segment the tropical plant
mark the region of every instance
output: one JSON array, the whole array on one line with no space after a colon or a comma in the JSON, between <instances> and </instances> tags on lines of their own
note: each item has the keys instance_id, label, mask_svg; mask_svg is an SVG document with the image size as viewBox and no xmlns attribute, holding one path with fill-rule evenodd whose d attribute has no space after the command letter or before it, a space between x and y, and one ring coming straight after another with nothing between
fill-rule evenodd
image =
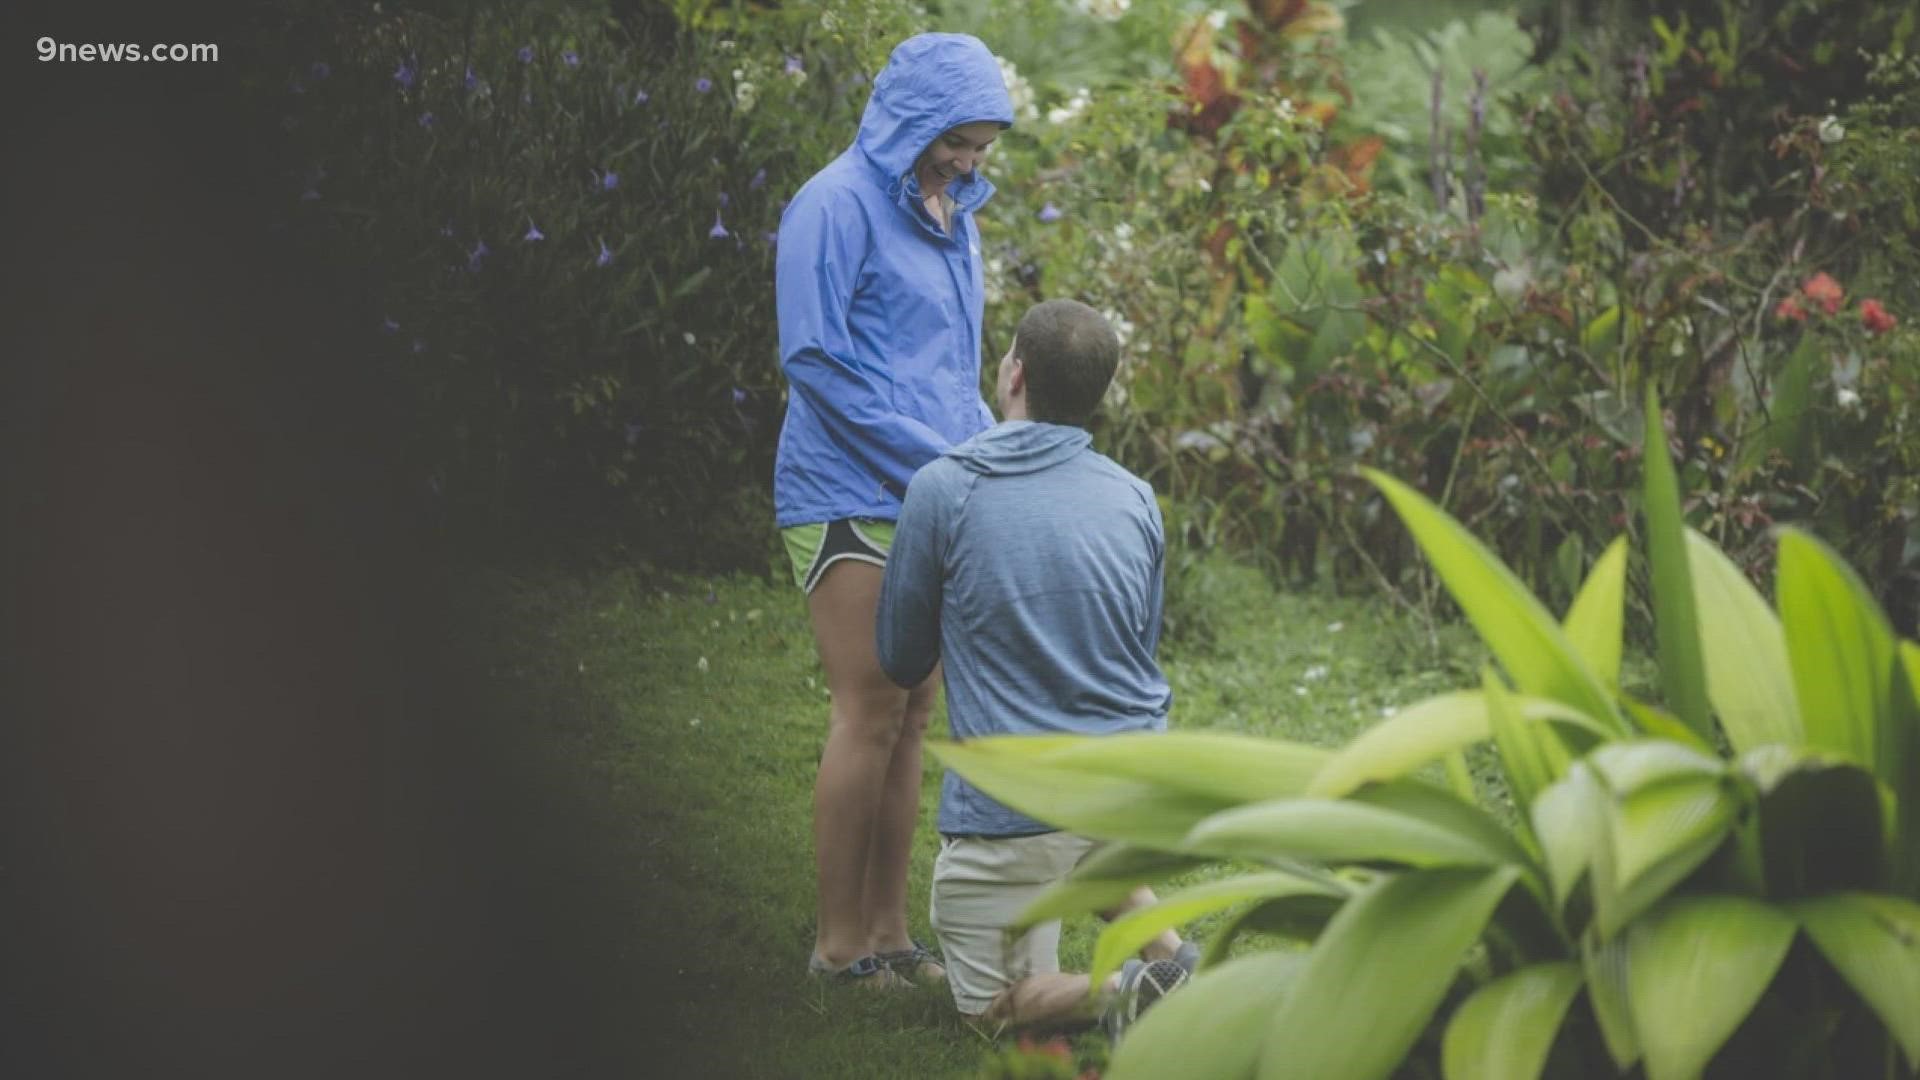
<instances>
[{"instance_id":1,"label":"tropical plant","mask_svg":"<svg viewBox=\"0 0 1920 1080\"><path fill-rule=\"evenodd\" d=\"M1641 1069L1650 1080L1704 1076L1901 1076L1920 1067L1920 644L1898 639L1851 570L1808 533L1780 531L1775 611L1712 542L1686 527L1665 437L1647 438L1643 497L1662 703L1655 705L1620 685L1628 544L1622 536L1598 558L1563 619L1556 620L1488 549L1411 487L1370 472L1496 660L1480 684L1406 708L1339 750L1200 731L1117 737L998 738L937 746L936 755L992 795L1056 825L1113 843L1024 913L1030 922L1103 908L1135 886L1215 862L1258 867L1196 884L1113 923L1098 940L1094 984L1161 928L1231 911L1192 985L1152 1011L1116 1050L1109 1076L1366 1078L1439 1073L1451 1078L1615 1076ZM1512 805L1482 805L1462 753L1491 741ZM1311 943L1305 950L1235 950L1255 930ZM1664 432L1664 416L1649 390L1644 431Z\"/></svg>"}]
</instances>

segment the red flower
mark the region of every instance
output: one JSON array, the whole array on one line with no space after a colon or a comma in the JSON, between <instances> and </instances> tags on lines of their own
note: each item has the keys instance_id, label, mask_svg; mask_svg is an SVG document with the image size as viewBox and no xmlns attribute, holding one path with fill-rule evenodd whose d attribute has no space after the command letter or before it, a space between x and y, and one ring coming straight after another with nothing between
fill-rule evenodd
<instances>
[{"instance_id":1,"label":"red flower","mask_svg":"<svg viewBox=\"0 0 1920 1080\"><path fill-rule=\"evenodd\" d=\"M1818 304L1829 315L1837 313L1841 307L1844 291L1837 281L1824 272L1819 272L1803 284L1802 291L1808 299Z\"/></svg>"},{"instance_id":2,"label":"red flower","mask_svg":"<svg viewBox=\"0 0 1920 1080\"><path fill-rule=\"evenodd\" d=\"M1870 334L1880 334L1893 329L1897 324L1896 318L1886 311L1878 298L1869 298L1861 302L1859 309L1862 324Z\"/></svg>"},{"instance_id":3,"label":"red flower","mask_svg":"<svg viewBox=\"0 0 1920 1080\"><path fill-rule=\"evenodd\" d=\"M1773 313L1777 319L1788 319L1798 322L1804 322L1808 316L1795 297L1787 296L1778 303Z\"/></svg>"}]
</instances>

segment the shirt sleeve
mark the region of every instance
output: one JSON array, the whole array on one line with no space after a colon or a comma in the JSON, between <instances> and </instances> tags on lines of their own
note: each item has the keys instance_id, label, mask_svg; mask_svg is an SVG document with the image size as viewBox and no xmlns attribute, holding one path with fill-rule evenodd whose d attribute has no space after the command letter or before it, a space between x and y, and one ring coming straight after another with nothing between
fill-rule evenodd
<instances>
[{"instance_id":1,"label":"shirt sleeve","mask_svg":"<svg viewBox=\"0 0 1920 1080\"><path fill-rule=\"evenodd\" d=\"M885 567L876 623L876 645L882 669L898 686L913 688L925 680L941 657L940 623L944 577L944 554L947 545L945 503L938 469L924 470L908 488Z\"/></svg>"},{"instance_id":2,"label":"shirt sleeve","mask_svg":"<svg viewBox=\"0 0 1920 1080\"><path fill-rule=\"evenodd\" d=\"M1147 638L1149 653L1156 654L1163 630L1166 562L1164 528L1156 501L1149 492L1146 502L1154 548L1153 566L1148 584L1148 613Z\"/></svg>"},{"instance_id":3,"label":"shirt sleeve","mask_svg":"<svg viewBox=\"0 0 1920 1080\"><path fill-rule=\"evenodd\" d=\"M830 196L797 199L782 220L776 248L776 296L782 368L794 392L802 398L839 446L897 497L903 495L915 471L947 449L949 442L928 426L893 409L888 376L865 367L855 357L848 315L870 237L867 224L854 207L835 207Z\"/></svg>"}]
</instances>

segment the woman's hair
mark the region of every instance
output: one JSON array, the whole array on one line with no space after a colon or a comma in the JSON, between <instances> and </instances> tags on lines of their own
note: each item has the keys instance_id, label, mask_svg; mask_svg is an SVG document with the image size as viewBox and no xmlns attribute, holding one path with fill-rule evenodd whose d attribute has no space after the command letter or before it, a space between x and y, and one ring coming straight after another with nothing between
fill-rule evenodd
<instances>
[{"instance_id":1,"label":"woman's hair","mask_svg":"<svg viewBox=\"0 0 1920 1080\"><path fill-rule=\"evenodd\" d=\"M1106 319L1097 310L1075 300L1058 299L1039 303L1027 311L1016 329L1015 350L1024 368L1030 417L1036 421L1084 427L1095 413L1118 367L1119 341Z\"/></svg>"}]
</instances>

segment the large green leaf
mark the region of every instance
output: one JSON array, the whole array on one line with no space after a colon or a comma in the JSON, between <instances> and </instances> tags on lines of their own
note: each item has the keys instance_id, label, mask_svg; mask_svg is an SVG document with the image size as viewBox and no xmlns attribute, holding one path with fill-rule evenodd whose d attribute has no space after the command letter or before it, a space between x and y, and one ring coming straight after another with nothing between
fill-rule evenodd
<instances>
[{"instance_id":1,"label":"large green leaf","mask_svg":"<svg viewBox=\"0 0 1920 1080\"><path fill-rule=\"evenodd\" d=\"M1617 742L1596 748L1586 760L1615 796L1624 797L1645 787L1679 779L1713 779L1722 776L1727 769L1721 758L1680 743L1653 738Z\"/></svg>"},{"instance_id":2,"label":"large green leaf","mask_svg":"<svg viewBox=\"0 0 1920 1080\"><path fill-rule=\"evenodd\" d=\"M1555 620L1512 572L1468 531L1414 489L1376 470L1364 471L1395 508L1465 614L1516 685L1527 694L1550 698L1597 719L1624 733L1625 728L1602 684L1573 648Z\"/></svg>"},{"instance_id":3,"label":"large green leaf","mask_svg":"<svg viewBox=\"0 0 1920 1080\"><path fill-rule=\"evenodd\" d=\"M1736 753L1771 743L1799 745L1803 735L1781 622L1741 571L1705 537L1689 528L1685 537L1697 609L1709 698Z\"/></svg>"},{"instance_id":4,"label":"large green leaf","mask_svg":"<svg viewBox=\"0 0 1920 1080\"><path fill-rule=\"evenodd\" d=\"M1531 807L1531 821L1545 858L1556 906L1563 908L1578 882L1591 865L1596 845L1605 837L1602 816L1608 813L1607 794L1584 762L1575 762L1564 778L1540 794Z\"/></svg>"},{"instance_id":5,"label":"large green leaf","mask_svg":"<svg viewBox=\"0 0 1920 1080\"><path fill-rule=\"evenodd\" d=\"M1636 922L1627 936L1627 989L1633 1022L1644 1050L1648 1080L1691 1080L1700 1076L1707 1064L1758 1002L1787 953L1797 929L1794 920L1776 908L1751 898L1728 896L1691 896L1670 899Z\"/></svg>"},{"instance_id":6,"label":"large green leaf","mask_svg":"<svg viewBox=\"0 0 1920 1080\"><path fill-rule=\"evenodd\" d=\"M1538 1080L1566 1012L1585 980L1579 964L1566 961L1529 966L1486 984L1464 1002L1447 1025L1442 1047L1444 1076L1449 1080Z\"/></svg>"},{"instance_id":7,"label":"large green leaf","mask_svg":"<svg viewBox=\"0 0 1920 1080\"><path fill-rule=\"evenodd\" d=\"M1110 1080L1161 1080L1172 1076L1190 1080L1250 1080L1255 1076L1267 1028L1276 1009L1289 997L1307 965L1307 953L1303 952L1265 952L1233 959L1205 970L1184 987L1149 1009L1114 1050L1106 1075Z\"/></svg>"},{"instance_id":8,"label":"large green leaf","mask_svg":"<svg viewBox=\"0 0 1920 1080\"><path fill-rule=\"evenodd\" d=\"M1568 642L1607 687L1617 686L1622 650L1624 622L1624 601L1628 544L1625 536L1616 538L1595 563L1568 610L1563 626Z\"/></svg>"},{"instance_id":9,"label":"large green leaf","mask_svg":"<svg viewBox=\"0 0 1920 1080\"><path fill-rule=\"evenodd\" d=\"M1611 937L1656 903L1710 857L1725 840L1739 806L1723 778L1680 778L1647 785L1616 801L1602 819L1606 835L1595 847L1592 874L1596 928L1603 937Z\"/></svg>"},{"instance_id":10,"label":"large green leaf","mask_svg":"<svg viewBox=\"0 0 1920 1080\"><path fill-rule=\"evenodd\" d=\"M1623 1073L1643 1057L1642 1045L1630 1008L1627 976L1628 960L1627 938L1623 935L1603 941L1596 932L1590 932L1581 938L1581 962L1590 1001L1606 1047L1617 1068Z\"/></svg>"},{"instance_id":11,"label":"large green leaf","mask_svg":"<svg viewBox=\"0 0 1920 1080\"><path fill-rule=\"evenodd\" d=\"M992 797L1042 821L1092 838L1174 849L1194 824L1220 811L1256 798L1271 798L1300 792L1325 761L1326 751L1260 738L1171 732L1145 735L996 737L959 743L929 742L929 749L936 757Z\"/></svg>"},{"instance_id":12,"label":"large green leaf","mask_svg":"<svg viewBox=\"0 0 1920 1080\"><path fill-rule=\"evenodd\" d=\"M1517 875L1511 867L1485 870L1418 870L1392 877L1349 901L1315 944L1292 993L1282 1001L1263 1042L1258 1074L1261 1080L1382 1080L1393 1073L1431 1018L1472 945Z\"/></svg>"},{"instance_id":13,"label":"large green leaf","mask_svg":"<svg viewBox=\"0 0 1920 1080\"><path fill-rule=\"evenodd\" d=\"M1885 1023L1903 1050L1909 1070L1920 1071L1920 904L1898 897L1858 893L1845 893L1791 903L1787 906L1822 953Z\"/></svg>"},{"instance_id":14,"label":"large green leaf","mask_svg":"<svg viewBox=\"0 0 1920 1080\"><path fill-rule=\"evenodd\" d=\"M1891 721L1891 691L1893 683L1894 639L1887 621L1853 572L1817 539L1797 529L1782 529L1778 546L1777 600L1784 627L1794 685L1808 746L1837 752L1870 767L1892 786L1898 763L1877 761L1880 724Z\"/></svg>"},{"instance_id":15,"label":"large green leaf","mask_svg":"<svg viewBox=\"0 0 1920 1080\"><path fill-rule=\"evenodd\" d=\"M1422 781L1405 779L1388 783L1368 785L1349 795L1349 801L1391 810L1448 830L1490 852L1501 855L1504 861L1525 869L1529 885L1545 886L1544 868L1537 866L1533 855L1512 829L1475 802L1463 800L1445 788Z\"/></svg>"},{"instance_id":16,"label":"large green leaf","mask_svg":"<svg viewBox=\"0 0 1920 1080\"><path fill-rule=\"evenodd\" d=\"M1050 886L1023 911L1012 926L1019 930L1057 918L1116 909L1138 886L1151 885L1208 862L1204 857L1115 843L1100 848L1082 860L1067 877Z\"/></svg>"},{"instance_id":17,"label":"large green leaf","mask_svg":"<svg viewBox=\"0 0 1920 1080\"><path fill-rule=\"evenodd\" d=\"M1888 786L1895 800L1888 831L1893 889L1905 895L1920 896L1920 643L1900 641L1890 722L1881 725L1879 759L1892 764Z\"/></svg>"},{"instance_id":18,"label":"large green leaf","mask_svg":"<svg viewBox=\"0 0 1920 1080\"><path fill-rule=\"evenodd\" d=\"M1202 884L1163 898L1153 905L1132 911L1111 923L1099 937L1088 978L1096 987L1128 958L1163 931L1211 913L1251 901L1284 896L1312 895L1342 898L1347 891L1310 876L1283 872L1269 872L1229 878Z\"/></svg>"},{"instance_id":19,"label":"large green leaf","mask_svg":"<svg viewBox=\"0 0 1920 1080\"><path fill-rule=\"evenodd\" d=\"M1705 673L1688 561L1683 539L1683 522L1677 477L1668 451L1663 417L1655 389L1649 384L1646 396L1643 509L1647 523L1656 637L1662 689L1669 709L1694 731L1706 737L1711 731Z\"/></svg>"},{"instance_id":20,"label":"large green leaf","mask_svg":"<svg viewBox=\"0 0 1920 1080\"><path fill-rule=\"evenodd\" d=\"M1450 753L1491 737L1485 698L1480 691L1460 691L1436 696L1414 704L1379 722L1333 754L1308 787L1307 794L1335 797L1347 794L1367 782L1400 778ZM1553 721L1604 736L1612 731L1610 725L1550 699L1513 694L1509 697L1522 719L1530 722Z\"/></svg>"},{"instance_id":21,"label":"large green leaf","mask_svg":"<svg viewBox=\"0 0 1920 1080\"><path fill-rule=\"evenodd\" d=\"M1797 898L1851 889L1875 889L1884 883L1884 818L1879 784L1863 766L1818 752L1773 744L1743 754L1738 768L1757 793L1757 813L1750 813L1739 827L1757 833L1753 840L1760 855L1759 878L1769 899Z\"/></svg>"},{"instance_id":22,"label":"large green leaf","mask_svg":"<svg viewBox=\"0 0 1920 1080\"><path fill-rule=\"evenodd\" d=\"M1486 701L1488 719L1509 789L1521 814L1525 815L1539 793L1565 773L1570 759L1565 747L1546 725L1525 725L1498 673L1489 668L1483 671L1483 694Z\"/></svg>"},{"instance_id":23,"label":"large green leaf","mask_svg":"<svg viewBox=\"0 0 1920 1080\"><path fill-rule=\"evenodd\" d=\"M1335 863L1390 863L1421 867L1502 865L1513 862L1512 849L1488 844L1483 836L1392 809L1349 800L1299 798L1270 801L1223 811L1199 823L1186 838L1186 849L1216 856L1257 859L1293 858Z\"/></svg>"}]
</instances>

